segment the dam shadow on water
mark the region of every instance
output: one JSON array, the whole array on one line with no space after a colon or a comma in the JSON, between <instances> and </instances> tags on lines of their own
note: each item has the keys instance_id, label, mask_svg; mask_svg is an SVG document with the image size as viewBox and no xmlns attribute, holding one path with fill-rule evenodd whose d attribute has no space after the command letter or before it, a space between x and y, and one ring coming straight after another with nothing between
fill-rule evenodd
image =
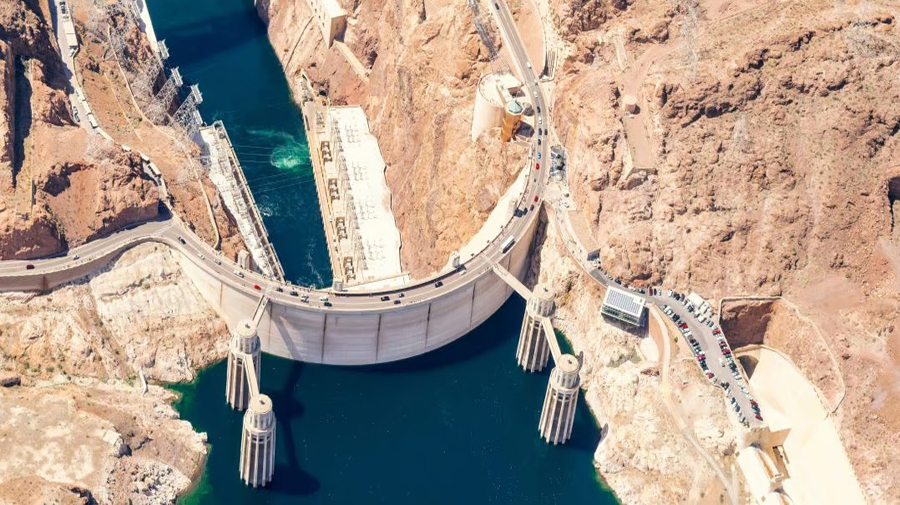
<instances>
[{"instance_id":1,"label":"dam shadow on water","mask_svg":"<svg viewBox=\"0 0 900 505\"><path fill-rule=\"evenodd\" d=\"M172 387L185 394L176 407L196 429L207 433L212 447L203 479L182 503L359 503L424 504L492 503L511 504L584 503L598 504L617 503L614 497L600 482L591 460L599 439L599 430L582 398L579 402L572 441L562 446L550 446L540 440L537 427L549 373L527 374L516 366L514 357L524 302L514 296L500 311L472 333L432 353L391 364L359 367L336 367L299 363L263 354L260 389L272 398L278 422L275 479L269 488L252 490L239 481L238 468L242 415L228 407L224 397L225 365L223 361L203 371L194 383Z\"/></svg>"}]
</instances>

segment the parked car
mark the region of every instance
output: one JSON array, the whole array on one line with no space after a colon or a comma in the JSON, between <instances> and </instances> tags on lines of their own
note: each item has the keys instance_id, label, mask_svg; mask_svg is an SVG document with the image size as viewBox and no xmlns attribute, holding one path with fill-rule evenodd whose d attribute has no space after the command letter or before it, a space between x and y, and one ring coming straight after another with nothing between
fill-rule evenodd
<instances>
[{"instance_id":1,"label":"parked car","mask_svg":"<svg viewBox=\"0 0 900 505\"><path fill-rule=\"evenodd\" d=\"M27 264L26 266L26 270L32 270L36 267L32 264Z\"/></svg>"}]
</instances>

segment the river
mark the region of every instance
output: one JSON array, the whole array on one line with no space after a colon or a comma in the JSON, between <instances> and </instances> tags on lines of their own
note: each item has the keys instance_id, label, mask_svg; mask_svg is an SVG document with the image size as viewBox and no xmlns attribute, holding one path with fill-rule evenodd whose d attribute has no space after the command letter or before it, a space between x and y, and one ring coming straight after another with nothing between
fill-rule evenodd
<instances>
[{"instance_id":1,"label":"river","mask_svg":"<svg viewBox=\"0 0 900 505\"><path fill-rule=\"evenodd\" d=\"M224 399L224 362L202 371L193 383L174 386L183 396L175 407L198 430L208 432L211 451L201 480L182 501L188 503L461 504L614 504L617 500L599 479L591 462L600 432L582 399L579 403L573 439L565 446L549 446L539 439L537 426L549 372L529 375L516 368L514 354L525 303L515 296L481 327L450 345L426 355L392 364L366 367L334 367L306 364L264 355L261 364L261 390L273 399L278 421L275 480L268 488L252 490L238 479L238 463L242 413L230 410ZM332 279L300 113L292 102L283 72L250 0L148 0L156 34L169 45L171 66L179 66L187 82L198 83L205 99L200 109L207 123L219 118L225 122L288 278L296 283L326 286Z\"/></svg>"}]
</instances>

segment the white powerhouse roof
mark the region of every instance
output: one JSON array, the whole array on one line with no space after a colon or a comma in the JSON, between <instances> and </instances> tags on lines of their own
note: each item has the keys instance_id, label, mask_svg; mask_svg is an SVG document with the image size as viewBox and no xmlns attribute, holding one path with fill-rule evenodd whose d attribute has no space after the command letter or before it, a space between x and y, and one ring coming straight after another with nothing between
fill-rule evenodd
<instances>
[{"instance_id":1,"label":"white powerhouse roof","mask_svg":"<svg viewBox=\"0 0 900 505\"><path fill-rule=\"evenodd\" d=\"M645 304L645 300L641 297L635 294L624 291L610 286L607 289L603 304L624 313L631 315L636 318L640 318L642 314Z\"/></svg>"},{"instance_id":2,"label":"white powerhouse roof","mask_svg":"<svg viewBox=\"0 0 900 505\"><path fill-rule=\"evenodd\" d=\"M385 164L376 139L370 132L366 117L362 109L356 105L346 107L330 107L329 114L338 131L342 143L353 201L360 228L359 232L366 260L366 276L370 278L386 277L401 273L400 252L401 239L391 208L391 195L385 179Z\"/></svg>"}]
</instances>

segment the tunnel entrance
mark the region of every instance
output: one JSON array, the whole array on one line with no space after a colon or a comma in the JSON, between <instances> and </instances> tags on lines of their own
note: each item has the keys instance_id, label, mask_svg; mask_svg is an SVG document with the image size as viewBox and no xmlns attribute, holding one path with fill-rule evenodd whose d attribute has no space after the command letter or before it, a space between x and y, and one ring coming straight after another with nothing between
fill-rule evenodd
<instances>
[{"instance_id":1,"label":"tunnel entrance","mask_svg":"<svg viewBox=\"0 0 900 505\"><path fill-rule=\"evenodd\" d=\"M900 176L889 179L888 184L888 195L889 208L891 219L891 237L894 242L900 244L900 229L897 225L897 219L900 218Z\"/></svg>"}]
</instances>

